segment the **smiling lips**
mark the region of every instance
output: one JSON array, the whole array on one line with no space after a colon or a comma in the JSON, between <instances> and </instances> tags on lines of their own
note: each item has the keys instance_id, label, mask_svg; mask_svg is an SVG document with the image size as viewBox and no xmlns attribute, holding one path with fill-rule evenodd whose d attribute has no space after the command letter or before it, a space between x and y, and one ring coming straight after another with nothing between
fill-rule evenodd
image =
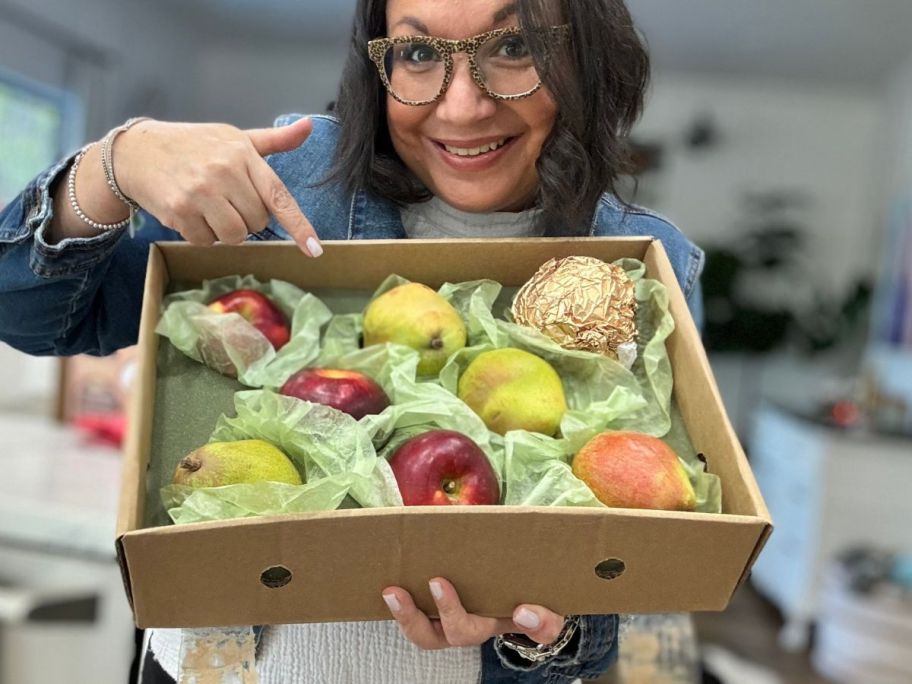
<instances>
[{"instance_id":1,"label":"smiling lips","mask_svg":"<svg viewBox=\"0 0 912 684\"><path fill-rule=\"evenodd\" d=\"M433 141L435 146L439 150L444 161L453 167L462 170L480 170L488 167L501 157L505 151L516 139L515 137L504 137L497 139L489 139L485 141Z\"/></svg>"},{"instance_id":2,"label":"smiling lips","mask_svg":"<svg viewBox=\"0 0 912 684\"><path fill-rule=\"evenodd\" d=\"M497 149L505 145L509 138L502 138L502 139L476 147L459 147L441 143L446 151L453 155L474 157Z\"/></svg>"}]
</instances>

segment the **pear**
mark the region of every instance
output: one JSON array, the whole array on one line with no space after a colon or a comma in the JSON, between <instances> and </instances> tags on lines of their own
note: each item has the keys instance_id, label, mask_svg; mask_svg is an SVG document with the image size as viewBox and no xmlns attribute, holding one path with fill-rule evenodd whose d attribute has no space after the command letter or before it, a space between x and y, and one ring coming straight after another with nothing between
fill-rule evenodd
<instances>
[{"instance_id":1,"label":"pear","mask_svg":"<svg viewBox=\"0 0 912 684\"><path fill-rule=\"evenodd\" d=\"M490 430L502 435L511 430L524 430L552 435L558 431L561 419L567 408L566 401L560 377L549 363L531 353L515 348L503 348L479 354L466 368L459 380L457 388L458 397L478 414Z\"/></svg>"},{"instance_id":2,"label":"pear","mask_svg":"<svg viewBox=\"0 0 912 684\"><path fill-rule=\"evenodd\" d=\"M608 431L594 435L574 457L572 463L572 473L587 484L599 500L607 506L614 507L679 511L693 511L696 507L696 496L686 470L671 447L658 438L640 433L624 431Z\"/></svg>"},{"instance_id":3,"label":"pear","mask_svg":"<svg viewBox=\"0 0 912 684\"><path fill-rule=\"evenodd\" d=\"M370 303L365 312L363 322L364 347L390 342L408 346L419 352L418 376L437 376L451 354L466 346L466 330L464 322L454 307L428 286L418 283L408 283L389 290Z\"/></svg>"},{"instance_id":4,"label":"pear","mask_svg":"<svg viewBox=\"0 0 912 684\"><path fill-rule=\"evenodd\" d=\"M177 466L172 483L198 488L267 481L298 485L302 484L301 477L291 460L281 451L270 443L260 440L243 440L230 442L215 442L204 445L184 457Z\"/></svg>"}]
</instances>

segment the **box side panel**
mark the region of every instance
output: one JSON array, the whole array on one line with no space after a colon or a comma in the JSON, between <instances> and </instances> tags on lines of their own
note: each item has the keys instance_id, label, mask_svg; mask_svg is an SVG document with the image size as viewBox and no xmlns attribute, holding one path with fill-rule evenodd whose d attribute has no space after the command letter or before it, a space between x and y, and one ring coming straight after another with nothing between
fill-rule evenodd
<instances>
[{"instance_id":1,"label":"box side panel","mask_svg":"<svg viewBox=\"0 0 912 684\"><path fill-rule=\"evenodd\" d=\"M134 609L132 586L126 557L126 553L124 549L122 537L116 538L116 555L123 585L128 602L132 611L133 607Z\"/></svg>"},{"instance_id":2,"label":"box side panel","mask_svg":"<svg viewBox=\"0 0 912 684\"><path fill-rule=\"evenodd\" d=\"M117 526L117 535L140 528L142 519L145 495L144 477L149 457L149 447L151 439L153 400L156 383L156 363L158 339L155 329L160 316L161 299L168 283L168 276L160 249L154 243L150 249L143 299L143 307L138 342L138 375L130 405L127 440L124 448L122 481Z\"/></svg>"},{"instance_id":3,"label":"box side panel","mask_svg":"<svg viewBox=\"0 0 912 684\"><path fill-rule=\"evenodd\" d=\"M435 576L445 576L455 584L468 610L485 615L508 617L519 602L540 603L562 613L653 612L724 610L764 526L753 519L730 516L640 514L636 512L475 507L458 511L377 509L148 530L128 533L123 540L133 580L136 623L142 627L181 627L230 624L271 624L390 618L380 593L385 586L398 585L410 590L423 610L434 612L426 581ZM263 585L261 574L270 568L287 569L291 581L278 589ZM611 580L597 576L596 567L616 573L622 567L612 559L623 561L623 573Z\"/></svg>"},{"instance_id":4,"label":"box side panel","mask_svg":"<svg viewBox=\"0 0 912 684\"><path fill-rule=\"evenodd\" d=\"M208 248L179 243L170 243L161 245L172 280L194 282L235 274L251 274L262 280L273 278L289 281L303 288L341 287L373 291L391 272L436 287L446 282L494 278L506 286L520 286L549 258L586 253L611 262L626 255L643 259L651 238L577 239L498 240L495 245L489 240L464 239L445 242L438 240L413 240L324 242L324 255L317 259L309 259L293 246L283 243L246 244L238 247L218 245Z\"/></svg>"},{"instance_id":5,"label":"box side panel","mask_svg":"<svg viewBox=\"0 0 912 684\"><path fill-rule=\"evenodd\" d=\"M751 571L753 566L763 549L766 543L773 531L773 524L767 524L763 530L752 554L747 563L740 579L733 592L738 590L750 576Z\"/></svg>"},{"instance_id":6,"label":"box side panel","mask_svg":"<svg viewBox=\"0 0 912 684\"><path fill-rule=\"evenodd\" d=\"M695 448L706 456L710 470L721 478L723 494L723 510L727 513L758 516L767 520L769 516L742 448L729 420L698 332L664 249L657 240L650 248L646 256L647 268L650 274L655 274L668 288L671 312L676 322L676 329L666 344L674 372L674 398L680 409Z\"/></svg>"}]
</instances>

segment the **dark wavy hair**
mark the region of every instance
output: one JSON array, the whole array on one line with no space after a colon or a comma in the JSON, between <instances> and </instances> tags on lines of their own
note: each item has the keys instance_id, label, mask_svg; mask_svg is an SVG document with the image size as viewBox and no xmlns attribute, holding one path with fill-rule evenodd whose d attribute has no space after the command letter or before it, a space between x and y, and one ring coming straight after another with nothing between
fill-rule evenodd
<instances>
[{"instance_id":1,"label":"dark wavy hair","mask_svg":"<svg viewBox=\"0 0 912 684\"><path fill-rule=\"evenodd\" d=\"M586 234L601 194L614 191L619 177L629 170L628 133L641 114L650 71L649 57L623 0L517 0L518 15L545 86L557 102L558 112L553 130L544 144L537 165L539 184L537 203L544 210L550 235L563 236ZM367 53L367 41L386 35L386 0L358 0L346 64L334 110L341 123L341 134L332 177L345 183L349 189L362 188L402 205L430 199L430 192L406 167L394 150L387 125L386 92ZM558 23L570 25L570 40L551 46L535 36L544 36L546 32L533 30Z\"/></svg>"}]
</instances>

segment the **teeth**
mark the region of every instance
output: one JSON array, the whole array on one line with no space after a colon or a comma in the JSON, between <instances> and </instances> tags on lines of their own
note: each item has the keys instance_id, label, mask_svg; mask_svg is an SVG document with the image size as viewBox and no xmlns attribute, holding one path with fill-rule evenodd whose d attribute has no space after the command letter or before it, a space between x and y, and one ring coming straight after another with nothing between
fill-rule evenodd
<instances>
[{"instance_id":1,"label":"teeth","mask_svg":"<svg viewBox=\"0 0 912 684\"><path fill-rule=\"evenodd\" d=\"M461 148L444 145L445 148L449 153L460 156L471 157L475 156L495 150L505 145L507 140L505 137L504 139L478 147L472 148Z\"/></svg>"}]
</instances>

